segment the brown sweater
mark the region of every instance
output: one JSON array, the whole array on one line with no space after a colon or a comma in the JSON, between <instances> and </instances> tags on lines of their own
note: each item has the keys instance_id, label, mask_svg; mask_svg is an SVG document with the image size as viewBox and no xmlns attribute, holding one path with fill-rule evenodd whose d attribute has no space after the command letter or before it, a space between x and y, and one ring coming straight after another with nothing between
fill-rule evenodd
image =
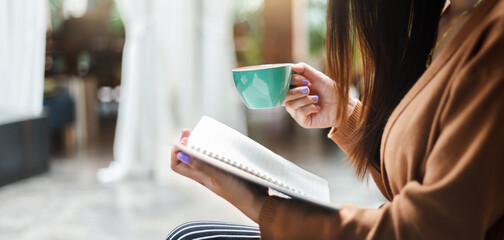
<instances>
[{"instance_id":1,"label":"brown sweater","mask_svg":"<svg viewBox=\"0 0 504 240\"><path fill-rule=\"evenodd\" d=\"M367 209L349 205L340 206L340 211L331 211L297 201L270 197L263 206L259 222L262 239L463 239L504 239L504 1L494 0L484 0L464 26L405 96L389 118L382 137L380 153L381 169L369 169L378 187L389 201L377 209ZM347 122L337 129L332 129L329 135L346 153L354 146L346 138L356 129L357 121L361 113L361 105L357 105Z\"/></svg>"}]
</instances>

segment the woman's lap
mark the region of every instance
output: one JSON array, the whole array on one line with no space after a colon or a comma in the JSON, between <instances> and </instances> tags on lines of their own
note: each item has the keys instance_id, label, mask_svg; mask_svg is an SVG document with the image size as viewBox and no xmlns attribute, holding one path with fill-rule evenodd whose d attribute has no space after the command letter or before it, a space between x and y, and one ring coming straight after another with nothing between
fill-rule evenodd
<instances>
[{"instance_id":1,"label":"woman's lap","mask_svg":"<svg viewBox=\"0 0 504 240\"><path fill-rule=\"evenodd\" d=\"M195 240L218 239L248 239L246 240L255 239L260 239L260 233L258 227L218 222L206 221L200 221L196 222L190 222L183 224L176 228L167 236L166 240L186 240L191 239Z\"/></svg>"}]
</instances>

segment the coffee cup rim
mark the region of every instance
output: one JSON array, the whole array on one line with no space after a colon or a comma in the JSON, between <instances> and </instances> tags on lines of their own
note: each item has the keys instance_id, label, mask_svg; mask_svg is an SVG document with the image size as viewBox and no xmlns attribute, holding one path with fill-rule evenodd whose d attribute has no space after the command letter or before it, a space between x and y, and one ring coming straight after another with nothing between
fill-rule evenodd
<instances>
[{"instance_id":1,"label":"coffee cup rim","mask_svg":"<svg viewBox=\"0 0 504 240\"><path fill-rule=\"evenodd\" d=\"M293 64L291 63L277 63L273 64L264 64L248 66L241 67L232 69L232 72L238 72L251 71L260 70L271 69L275 68L289 66Z\"/></svg>"}]
</instances>

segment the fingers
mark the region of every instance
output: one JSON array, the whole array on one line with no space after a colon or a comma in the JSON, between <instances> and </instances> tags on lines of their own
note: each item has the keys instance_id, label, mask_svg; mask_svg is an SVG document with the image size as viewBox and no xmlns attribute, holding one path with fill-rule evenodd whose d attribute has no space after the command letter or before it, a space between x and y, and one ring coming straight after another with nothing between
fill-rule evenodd
<instances>
[{"instance_id":1,"label":"fingers","mask_svg":"<svg viewBox=\"0 0 504 240\"><path fill-rule=\"evenodd\" d=\"M185 162L189 162L190 162L190 157L187 157L183 160L181 161L179 158L181 158L182 155L186 153L184 153L180 152L176 147L172 147L171 154L171 167L175 172L176 170L175 168L180 165L185 165ZM179 154L180 153L182 154Z\"/></svg>"},{"instance_id":2,"label":"fingers","mask_svg":"<svg viewBox=\"0 0 504 240\"><path fill-rule=\"evenodd\" d=\"M212 181L201 171L201 161L193 161L190 156L178 150L177 148L173 147L171 154L171 166L172 170L184 176L192 179L206 186ZM187 144L187 137L182 137L183 144Z\"/></svg>"},{"instance_id":3,"label":"fingers","mask_svg":"<svg viewBox=\"0 0 504 240\"><path fill-rule=\"evenodd\" d=\"M291 89L288 91L284 101L284 104L289 101L290 101L307 96L310 92L310 88L306 86L302 86L304 87L298 87Z\"/></svg>"},{"instance_id":4,"label":"fingers","mask_svg":"<svg viewBox=\"0 0 504 240\"><path fill-rule=\"evenodd\" d=\"M311 114L320 112L320 107L317 105L311 104L299 108L297 109L292 113L291 114L300 125L304 126L304 124L307 124L307 119L308 121L309 117Z\"/></svg>"},{"instance_id":5,"label":"fingers","mask_svg":"<svg viewBox=\"0 0 504 240\"><path fill-rule=\"evenodd\" d=\"M211 174L215 174L215 168L209 166L203 162L191 159L191 156L187 155L186 153L182 152L173 146L171 154L171 166L172 170L182 175L192 179L207 187L211 187L214 185L214 181L209 177L209 173ZM184 129L182 132L180 139L180 144L186 146L190 135L190 130Z\"/></svg>"},{"instance_id":6,"label":"fingers","mask_svg":"<svg viewBox=\"0 0 504 240\"><path fill-rule=\"evenodd\" d=\"M297 109L296 114L297 114L303 117L307 117L309 115L313 113L316 113L320 111L320 107L317 105L312 104L308 105L301 107Z\"/></svg>"},{"instance_id":7,"label":"fingers","mask_svg":"<svg viewBox=\"0 0 504 240\"><path fill-rule=\"evenodd\" d=\"M172 149L171 156L171 167L174 171L177 165L181 164L181 162L186 163L190 162L190 157L187 155L179 151L177 148L173 147ZM185 128L182 132L180 139L180 144L186 146L188 142L188 138L190 135L190 130L186 129Z\"/></svg>"},{"instance_id":8,"label":"fingers","mask_svg":"<svg viewBox=\"0 0 504 240\"><path fill-rule=\"evenodd\" d=\"M317 101L314 101L310 95L311 100L306 100L310 98L303 99L299 99L294 101L283 103L286 105L286 109L287 111L296 121L301 122L311 114L320 112L321 109L319 105L316 104Z\"/></svg>"},{"instance_id":9,"label":"fingers","mask_svg":"<svg viewBox=\"0 0 504 240\"><path fill-rule=\"evenodd\" d=\"M197 165L200 165L205 164L200 161L191 161L191 163L189 164L180 163L173 168L172 169L176 172L197 182L209 188L213 186L214 184L213 180L210 178L206 171L201 171L202 167Z\"/></svg>"},{"instance_id":10,"label":"fingers","mask_svg":"<svg viewBox=\"0 0 504 240\"><path fill-rule=\"evenodd\" d=\"M311 95L300 93L302 94L296 92L297 89L291 89L292 93L288 93L289 99L283 102L283 106L284 105L288 113L303 127L311 113L319 113L321 109L319 105L318 106L319 96L317 95Z\"/></svg>"},{"instance_id":11,"label":"fingers","mask_svg":"<svg viewBox=\"0 0 504 240\"><path fill-rule=\"evenodd\" d=\"M182 134L180 138L180 143L183 145L187 145L187 140L190 135L190 130L186 129L183 129L182 132Z\"/></svg>"},{"instance_id":12,"label":"fingers","mask_svg":"<svg viewBox=\"0 0 504 240\"><path fill-rule=\"evenodd\" d=\"M183 152L177 152L176 158L180 161L186 164L190 164L191 162L191 157Z\"/></svg>"},{"instance_id":13,"label":"fingers","mask_svg":"<svg viewBox=\"0 0 504 240\"><path fill-rule=\"evenodd\" d=\"M292 74L291 78L291 82L290 85L293 86L309 86L309 81L304 77L300 75L296 74Z\"/></svg>"},{"instance_id":14,"label":"fingers","mask_svg":"<svg viewBox=\"0 0 504 240\"><path fill-rule=\"evenodd\" d=\"M172 169L176 172L197 182L201 184L215 192L216 190L216 180L222 180L227 174L220 170L200 160L194 159L196 160L191 159L189 156L182 152L177 152L176 155L177 159L180 161L178 164L172 165Z\"/></svg>"},{"instance_id":15,"label":"fingers","mask_svg":"<svg viewBox=\"0 0 504 240\"><path fill-rule=\"evenodd\" d=\"M319 98L317 95L307 95L294 100L284 102L284 106L288 109L292 109L295 110L301 107L312 104L316 104L318 102Z\"/></svg>"},{"instance_id":16,"label":"fingers","mask_svg":"<svg viewBox=\"0 0 504 240\"><path fill-rule=\"evenodd\" d=\"M316 70L310 66L305 63L301 62L302 63L299 63L291 65L291 70L297 73L298 74L303 76L309 79L317 79L325 76L324 74Z\"/></svg>"}]
</instances>

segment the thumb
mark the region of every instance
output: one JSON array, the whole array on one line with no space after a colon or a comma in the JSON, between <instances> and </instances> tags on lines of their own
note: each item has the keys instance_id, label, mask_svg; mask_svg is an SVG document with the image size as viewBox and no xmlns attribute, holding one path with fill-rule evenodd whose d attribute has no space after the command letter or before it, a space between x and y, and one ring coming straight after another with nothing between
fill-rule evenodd
<instances>
[{"instance_id":1,"label":"thumb","mask_svg":"<svg viewBox=\"0 0 504 240\"><path fill-rule=\"evenodd\" d=\"M321 78L325 77L325 75L307 64L302 62L299 63L291 65L291 70L297 73L298 74L303 76L310 80L317 80Z\"/></svg>"}]
</instances>

